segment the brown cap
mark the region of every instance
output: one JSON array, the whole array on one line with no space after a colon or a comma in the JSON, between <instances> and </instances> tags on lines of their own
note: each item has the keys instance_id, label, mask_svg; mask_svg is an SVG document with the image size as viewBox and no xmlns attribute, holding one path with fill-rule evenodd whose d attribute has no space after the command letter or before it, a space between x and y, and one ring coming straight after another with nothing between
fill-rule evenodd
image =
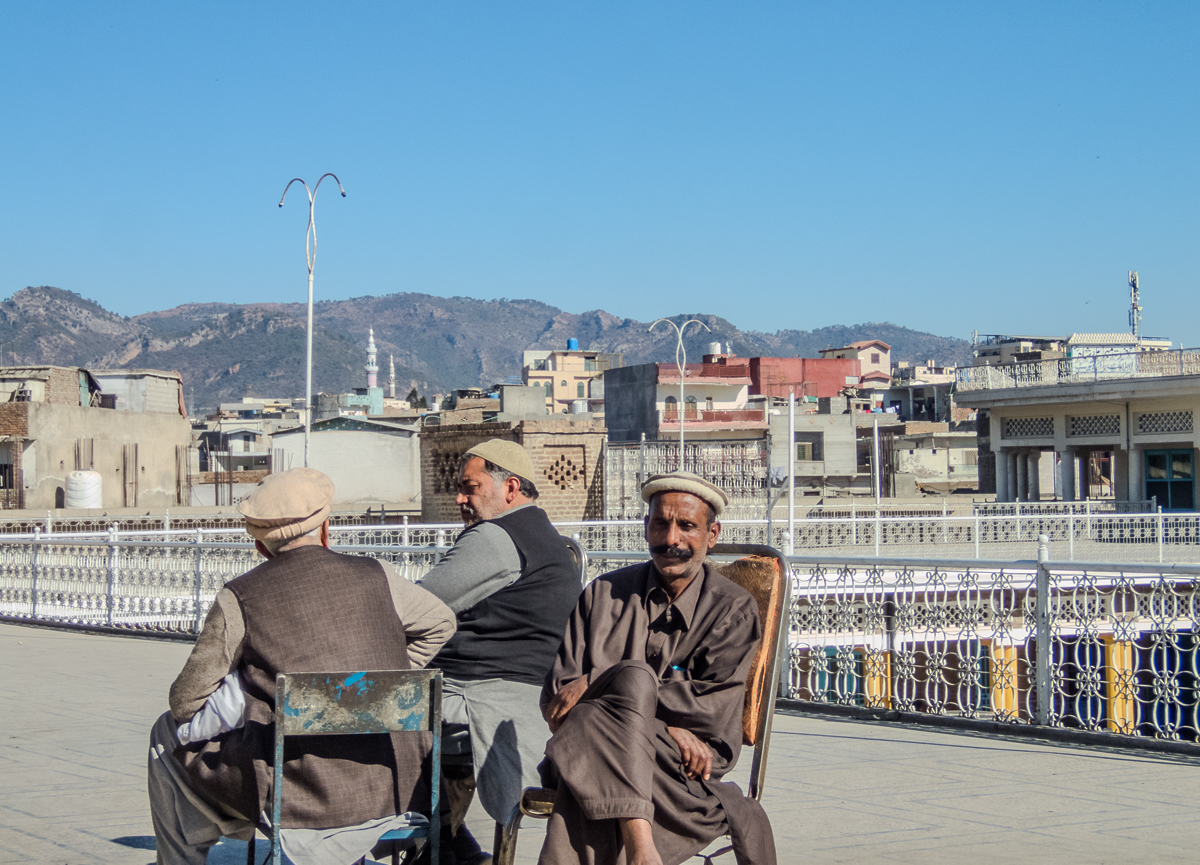
<instances>
[{"instance_id":1,"label":"brown cap","mask_svg":"<svg viewBox=\"0 0 1200 865\"><path fill-rule=\"evenodd\" d=\"M499 439L490 439L469 449L464 456L480 457L502 469L533 483L534 468L528 453L520 444L509 440Z\"/></svg>"},{"instance_id":2,"label":"brown cap","mask_svg":"<svg viewBox=\"0 0 1200 865\"><path fill-rule=\"evenodd\" d=\"M703 500L712 507L717 516L721 515L724 507L728 502L728 497L725 492L695 473L684 471L676 471L671 473L651 475L641 487L642 500L649 503L653 496L665 492L681 492L693 495Z\"/></svg>"},{"instance_id":3,"label":"brown cap","mask_svg":"<svg viewBox=\"0 0 1200 865\"><path fill-rule=\"evenodd\" d=\"M325 521L331 510L335 484L324 474L312 468L296 468L269 475L260 482L248 498L237 505L237 510L245 516L247 532L256 539L266 541L282 541L305 534L319 526Z\"/></svg>"}]
</instances>

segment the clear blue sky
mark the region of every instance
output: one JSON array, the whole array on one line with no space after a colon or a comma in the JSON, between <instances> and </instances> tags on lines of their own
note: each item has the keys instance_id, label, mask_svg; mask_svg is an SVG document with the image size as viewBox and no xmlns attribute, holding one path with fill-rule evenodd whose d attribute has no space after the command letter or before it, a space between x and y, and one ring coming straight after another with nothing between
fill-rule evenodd
<instances>
[{"instance_id":1,"label":"clear blue sky","mask_svg":"<svg viewBox=\"0 0 1200 865\"><path fill-rule=\"evenodd\" d=\"M1141 272L1145 332L1200 346L1200 7L1196 3L610 3L5 3L0 13L0 148L5 174L0 201L0 297L33 283L66 287L127 315L189 302L301 300L305 284L302 198L275 205L288 178L337 171L349 197L326 185L318 198L318 298L398 292L540 299L573 312L599 308L644 320L684 311L719 313L744 328L771 330L886 320L940 334L1125 330L1128 268Z\"/></svg>"}]
</instances>

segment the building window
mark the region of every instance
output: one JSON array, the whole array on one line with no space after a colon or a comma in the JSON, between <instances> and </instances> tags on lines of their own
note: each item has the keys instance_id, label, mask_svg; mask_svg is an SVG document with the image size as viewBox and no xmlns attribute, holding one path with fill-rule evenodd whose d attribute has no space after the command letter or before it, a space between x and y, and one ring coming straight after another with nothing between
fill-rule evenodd
<instances>
[{"instance_id":1,"label":"building window","mask_svg":"<svg viewBox=\"0 0 1200 865\"><path fill-rule=\"evenodd\" d=\"M880 353L872 353L870 357L870 364L880 364Z\"/></svg>"},{"instance_id":2,"label":"building window","mask_svg":"<svg viewBox=\"0 0 1200 865\"><path fill-rule=\"evenodd\" d=\"M251 452L251 437L247 436L243 438L243 452Z\"/></svg>"},{"instance_id":3,"label":"building window","mask_svg":"<svg viewBox=\"0 0 1200 865\"><path fill-rule=\"evenodd\" d=\"M1146 470L1146 498L1154 497L1163 510L1190 511L1194 506L1194 479L1193 450L1162 450L1145 452Z\"/></svg>"},{"instance_id":4,"label":"building window","mask_svg":"<svg viewBox=\"0 0 1200 865\"><path fill-rule=\"evenodd\" d=\"M561 383L561 387L566 388L567 386L567 381L562 379Z\"/></svg>"},{"instance_id":5,"label":"building window","mask_svg":"<svg viewBox=\"0 0 1200 865\"><path fill-rule=\"evenodd\" d=\"M553 386L552 381L547 380L544 385L545 393L547 398L553 398Z\"/></svg>"},{"instance_id":6,"label":"building window","mask_svg":"<svg viewBox=\"0 0 1200 865\"><path fill-rule=\"evenodd\" d=\"M577 393L577 398L585 398L585 384L581 381L577 383L577 387L576 389Z\"/></svg>"}]
</instances>

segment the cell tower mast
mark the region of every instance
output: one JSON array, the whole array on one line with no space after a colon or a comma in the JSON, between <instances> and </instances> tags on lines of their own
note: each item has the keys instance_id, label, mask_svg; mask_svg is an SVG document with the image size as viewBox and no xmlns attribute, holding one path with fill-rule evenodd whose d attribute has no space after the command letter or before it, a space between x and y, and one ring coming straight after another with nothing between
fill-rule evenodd
<instances>
[{"instance_id":1,"label":"cell tower mast","mask_svg":"<svg viewBox=\"0 0 1200 865\"><path fill-rule=\"evenodd\" d=\"M1140 321L1142 317L1142 309L1139 302L1139 283L1137 271L1128 271L1128 282L1131 293L1131 305L1129 315L1129 322L1134 338L1139 340Z\"/></svg>"}]
</instances>

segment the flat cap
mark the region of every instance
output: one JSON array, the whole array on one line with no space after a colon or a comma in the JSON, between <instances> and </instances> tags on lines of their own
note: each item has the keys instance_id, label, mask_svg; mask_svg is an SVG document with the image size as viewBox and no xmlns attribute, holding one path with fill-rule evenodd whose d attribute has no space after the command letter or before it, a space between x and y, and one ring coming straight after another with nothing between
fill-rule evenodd
<instances>
[{"instance_id":1,"label":"flat cap","mask_svg":"<svg viewBox=\"0 0 1200 865\"><path fill-rule=\"evenodd\" d=\"M531 460L524 447L513 441L501 439L490 439L469 449L464 456L480 457L502 469L533 483L534 468Z\"/></svg>"},{"instance_id":2,"label":"flat cap","mask_svg":"<svg viewBox=\"0 0 1200 865\"><path fill-rule=\"evenodd\" d=\"M728 497L723 490L694 473L685 471L676 471L671 473L651 475L641 487L642 500L649 503L653 496L665 492L681 492L693 495L703 500L712 507L717 516L721 515L723 509L728 502Z\"/></svg>"},{"instance_id":3,"label":"flat cap","mask_svg":"<svg viewBox=\"0 0 1200 865\"><path fill-rule=\"evenodd\" d=\"M285 540L305 534L323 523L331 511L334 488L333 482L322 472L309 468L297 468L269 475L260 482L248 498L237 505L237 510L245 517L247 532L257 539L267 541Z\"/></svg>"}]
</instances>

